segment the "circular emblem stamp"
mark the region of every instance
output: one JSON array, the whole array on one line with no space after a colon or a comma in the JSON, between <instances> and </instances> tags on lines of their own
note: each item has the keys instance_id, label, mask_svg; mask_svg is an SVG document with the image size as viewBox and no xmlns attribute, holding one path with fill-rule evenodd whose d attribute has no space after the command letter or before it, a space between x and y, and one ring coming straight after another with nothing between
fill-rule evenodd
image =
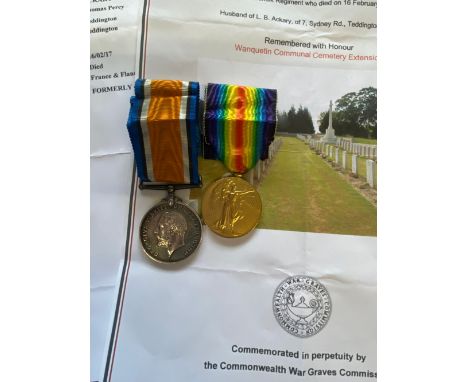
<instances>
[{"instance_id":1,"label":"circular emblem stamp","mask_svg":"<svg viewBox=\"0 0 468 382\"><path fill-rule=\"evenodd\" d=\"M330 297L326 288L319 282L312 277L299 275L290 277L280 283L275 292L273 299L273 312L279 324L284 330L293 335L304 338L317 334L327 323L330 317L332 305Z\"/></svg>"}]
</instances>

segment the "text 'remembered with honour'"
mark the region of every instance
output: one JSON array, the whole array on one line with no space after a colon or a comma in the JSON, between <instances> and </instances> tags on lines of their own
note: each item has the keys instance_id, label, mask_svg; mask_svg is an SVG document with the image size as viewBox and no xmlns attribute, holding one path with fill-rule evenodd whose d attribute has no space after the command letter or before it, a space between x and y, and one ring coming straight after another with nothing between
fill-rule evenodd
<instances>
[{"instance_id":1,"label":"text 'remembered with honour'","mask_svg":"<svg viewBox=\"0 0 468 382\"><path fill-rule=\"evenodd\" d=\"M205 159L216 159L222 161L226 167L232 174L239 175L243 174L254 167L258 161L267 159L269 147L274 138L277 120L276 115L277 93L276 89L268 89L225 84L215 84L211 83L207 85L206 93L204 122L204 155ZM244 180L236 177L229 177L218 180L205 191L202 203L202 212L204 220L210 229L219 235L226 237L238 237L249 233L259 222L261 215L261 199L254 187Z\"/></svg>"},{"instance_id":2,"label":"text 'remembered with honour'","mask_svg":"<svg viewBox=\"0 0 468 382\"><path fill-rule=\"evenodd\" d=\"M147 212L140 225L140 240L145 253L153 260L161 262L176 262L185 259L195 251L201 239L201 221L194 211L172 193L177 186L198 187L201 182L198 170L198 155L200 142L198 113L199 107L199 82L171 80L160 80L138 79L135 84L135 96L131 97L130 110L127 127L133 148L138 177L142 185L149 184L160 189L167 188L170 192L169 196Z\"/></svg>"}]
</instances>

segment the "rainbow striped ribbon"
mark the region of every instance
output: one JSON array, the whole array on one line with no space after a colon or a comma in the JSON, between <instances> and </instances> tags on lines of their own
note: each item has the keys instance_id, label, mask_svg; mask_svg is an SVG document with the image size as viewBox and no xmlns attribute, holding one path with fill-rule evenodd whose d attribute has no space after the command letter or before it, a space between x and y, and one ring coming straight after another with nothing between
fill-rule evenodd
<instances>
[{"instance_id":1,"label":"rainbow striped ribbon","mask_svg":"<svg viewBox=\"0 0 468 382\"><path fill-rule=\"evenodd\" d=\"M274 138L276 126L276 113L277 93L276 89L268 89L243 86L210 83L207 87L205 110L205 138L209 147L205 152L205 158L210 158L209 150L213 150L214 157L221 160L232 173L244 173L255 166L259 159L263 160L268 158L268 148Z\"/></svg>"},{"instance_id":2,"label":"rainbow striped ribbon","mask_svg":"<svg viewBox=\"0 0 468 382\"><path fill-rule=\"evenodd\" d=\"M200 179L198 170L199 124L198 120L199 100L199 83L173 80L153 80L137 79L135 85L135 96L130 99L131 106L127 126L134 153L139 178L144 182L154 182L164 184L187 184L200 185Z\"/></svg>"}]
</instances>

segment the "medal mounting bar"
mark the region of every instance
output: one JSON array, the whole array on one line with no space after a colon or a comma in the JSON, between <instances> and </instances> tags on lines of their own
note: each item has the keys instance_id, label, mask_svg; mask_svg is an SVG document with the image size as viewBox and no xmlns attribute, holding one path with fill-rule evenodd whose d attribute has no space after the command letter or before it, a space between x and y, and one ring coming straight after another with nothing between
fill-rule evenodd
<instances>
[{"instance_id":1,"label":"medal mounting bar","mask_svg":"<svg viewBox=\"0 0 468 382\"><path fill-rule=\"evenodd\" d=\"M176 200L175 193L176 190L180 189L201 188L202 186L202 179L200 175L200 184L162 184L155 182L148 182L140 181L139 186L140 189L164 190L168 191L168 195L167 199L170 206L173 207Z\"/></svg>"},{"instance_id":2,"label":"medal mounting bar","mask_svg":"<svg viewBox=\"0 0 468 382\"><path fill-rule=\"evenodd\" d=\"M152 182L142 181L140 180L139 184L139 188L143 190L144 189L159 190L166 190L169 192L170 189L175 190L184 189L197 188L201 188L203 184L202 182L202 178L200 175L200 183L198 184L163 184L156 182Z\"/></svg>"}]
</instances>

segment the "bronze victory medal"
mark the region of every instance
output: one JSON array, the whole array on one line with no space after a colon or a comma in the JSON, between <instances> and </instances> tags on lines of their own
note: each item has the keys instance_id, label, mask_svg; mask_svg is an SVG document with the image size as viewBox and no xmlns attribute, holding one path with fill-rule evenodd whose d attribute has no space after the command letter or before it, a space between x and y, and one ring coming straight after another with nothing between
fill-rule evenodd
<instances>
[{"instance_id":1,"label":"bronze victory medal","mask_svg":"<svg viewBox=\"0 0 468 382\"><path fill-rule=\"evenodd\" d=\"M202 228L200 219L194 211L188 206L177 200L170 204L168 200L164 200L147 212L143 218L140 227L140 238L143 249L146 255L155 261L165 263L174 263L185 259L195 252L201 240L201 234Z\"/></svg>"},{"instance_id":2,"label":"bronze victory medal","mask_svg":"<svg viewBox=\"0 0 468 382\"><path fill-rule=\"evenodd\" d=\"M246 181L239 177L225 177L216 181L209 186L204 193L202 201L202 214L204 221L212 231L221 236L231 238L245 235L254 229L258 224L261 216L262 208L261 200L257 191Z\"/></svg>"}]
</instances>

